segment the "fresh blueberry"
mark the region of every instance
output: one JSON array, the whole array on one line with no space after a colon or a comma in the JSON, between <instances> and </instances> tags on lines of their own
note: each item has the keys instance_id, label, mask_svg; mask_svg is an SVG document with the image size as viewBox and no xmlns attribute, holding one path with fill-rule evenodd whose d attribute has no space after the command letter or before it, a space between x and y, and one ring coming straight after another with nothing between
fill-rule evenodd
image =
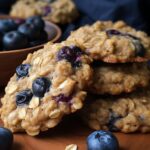
<instances>
[{"instance_id":1,"label":"fresh blueberry","mask_svg":"<svg viewBox=\"0 0 150 150\"><path fill-rule=\"evenodd\" d=\"M35 40L37 41L31 41L30 43L30 47L32 47L40 45L44 43L46 43L40 40Z\"/></svg>"},{"instance_id":2,"label":"fresh blueberry","mask_svg":"<svg viewBox=\"0 0 150 150\"><path fill-rule=\"evenodd\" d=\"M111 132L107 131L99 130L101 131L96 131L89 135L87 139L87 142L88 150L119 150L119 144L117 139Z\"/></svg>"},{"instance_id":3,"label":"fresh blueberry","mask_svg":"<svg viewBox=\"0 0 150 150\"><path fill-rule=\"evenodd\" d=\"M109 36L117 35L121 35L121 32L117 30L113 29L108 29L110 30L106 30L106 34Z\"/></svg>"},{"instance_id":4,"label":"fresh blueberry","mask_svg":"<svg viewBox=\"0 0 150 150\"><path fill-rule=\"evenodd\" d=\"M80 56L83 54L82 50L76 46L69 46L71 47L67 46L65 46L61 49L60 49L57 55L57 58L59 61L64 59L71 63L73 67L79 67L81 64Z\"/></svg>"},{"instance_id":5,"label":"fresh blueberry","mask_svg":"<svg viewBox=\"0 0 150 150\"><path fill-rule=\"evenodd\" d=\"M18 29L19 32L27 36L30 41L32 41L36 40L40 38L40 32L42 31L38 30L38 28L33 24L29 24L25 23L25 24L20 25Z\"/></svg>"},{"instance_id":6,"label":"fresh blueberry","mask_svg":"<svg viewBox=\"0 0 150 150\"><path fill-rule=\"evenodd\" d=\"M4 33L18 29L17 28L17 24L13 21L15 20L9 19L3 19L5 20L0 20L0 32Z\"/></svg>"},{"instance_id":7,"label":"fresh blueberry","mask_svg":"<svg viewBox=\"0 0 150 150\"><path fill-rule=\"evenodd\" d=\"M29 72L29 70L31 66L30 64L23 64L19 65L16 69L16 73L18 78L24 77L28 76Z\"/></svg>"},{"instance_id":8,"label":"fresh blueberry","mask_svg":"<svg viewBox=\"0 0 150 150\"><path fill-rule=\"evenodd\" d=\"M31 91L32 90L27 89L27 90L22 91L17 94L16 97L16 102L17 106L21 106L27 104L29 104L30 100L31 100L33 95Z\"/></svg>"},{"instance_id":9,"label":"fresh blueberry","mask_svg":"<svg viewBox=\"0 0 150 150\"><path fill-rule=\"evenodd\" d=\"M13 142L13 135L11 131L5 128L1 127L0 128L0 150L10 150L12 146Z\"/></svg>"},{"instance_id":10,"label":"fresh blueberry","mask_svg":"<svg viewBox=\"0 0 150 150\"><path fill-rule=\"evenodd\" d=\"M26 21L27 24L33 24L36 28L40 30L44 30L45 24L44 20L39 16L31 16L33 17L29 17Z\"/></svg>"},{"instance_id":11,"label":"fresh blueberry","mask_svg":"<svg viewBox=\"0 0 150 150\"><path fill-rule=\"evenodd\" d=\"M70 101L72 98L72 96L66 96L63 94L58 94L60 95L56 96L53 97L55 101L56 100L58 102L70 102Z\"/></svg>"},{"instance_id":12,"label":"fresh blueberry","mask_svg":"<svg viewBox=\"0 0 150 150\"><path fill-rule=\"evenodd\" d=\"M33 81L32 88L33 94L38 97L43 97L45 93L49 91L50 85L51 84L49 80L48 79L43 77L40 77L38 78Z\"/></svg>"},{"instance_id":13,"label":"fresh blueberry","mask_svg":"<svg viewBox=\"0 0 150 150\"><path fill-rule=\"evenodd\" d=\"M44 29L42 32L41 30L40 39L42 41L47 42L48 40L48 34Z\"/></svg>"},{"instance_id":14,"label":"fresh blueberry","mask_svg":"<svg viewBox=\"0 0 150 150\"><path fill-rule=\"evenodd\" d=\"M19 49L26 48L28 45L28 40L26 36L22 34L17 31L12 31L7 33L6 33L3 38L3 46L5 50L10 50Z\"/></svg>"},{"instance_id":15,"label":"fresh blueberry","mask_svg":"<svg viewBox=\"0 0 150 150\"><path fill-rule=\"evenodd\" d=\"M32 47L35 46L40 45L47 42L48 40L48 35L46 31L43 31L39 34L41 34L40 37L40 39L33 41L30 42L30 46Z\"/></svg>"}]
</instances>

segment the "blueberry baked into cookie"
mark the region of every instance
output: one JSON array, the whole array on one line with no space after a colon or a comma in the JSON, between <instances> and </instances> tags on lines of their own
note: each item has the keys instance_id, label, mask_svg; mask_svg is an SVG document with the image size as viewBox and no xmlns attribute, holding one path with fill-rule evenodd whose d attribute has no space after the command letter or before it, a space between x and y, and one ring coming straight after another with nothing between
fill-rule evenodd
<instances>
[{"instance_id":1,"label":"blueberry baked into cookie","mask_svg":"<svg viewBox=\"0 0 150 150\"><path fill-rule=\"evenodd\" d=\"M14 5L11 10L10 15L15 17L26 18L37 15L43 16L46 19L51 21L55 23L62 24L70 23L71 22L78 17L78 12L74 3L72 0L42 0L44 1L38 0L18 0Z\"/></svg>"},{"instance_id":2,"label":"blueberry baked into cookie","mask_svg":"<svg viewBox=\"0 0 150 150\"><path fill-rule=\"evenodd\" d=\"M97 130L101 129L104 130L117 131L127 133L135 132L138 131L143 133L150 132L150 92L148 88L147 90L139 91L136 92L128 95L122 95L115 97L116 96L110 97L105 97L107 96L102 97L98 97L98 96L94 98L94 96L87 98L90 101L84 107L82 111L82 117L86 124L93 129Z\"/></svg>"},{"instance_id":3,"label":"blueberry baked into cookie","mask_svg":"<svg viewBox=\"0 0 150 150\"><path fill-rule=\"evenodd\" d=\"M120 63L112 64L100 62L97 62L95 61L92 66L94 71L93 78L93 83L90 85L89 90L91 93L96 94L105 95L103 94L117 95L123 93L129 93L134 91L139 88L143 88L149 86L150 78L150 71L149 66L146 62L142 63Z\"/></svg>"},{"instance_id":4,"label":"blueberry baked into cookie","mask_svg":"<svg viewBox=\"0 0 150 150\"><path fill-rule=\"evenodd\" d=\"M72 113L82 108L83 102L85 98L86 94L85 89L91 81L92 74L92 70L90 66L91 60L80 48L67 42L53 44L49 43L42 49L37 51L32 54L29 54L27 58L21 65L16 68L16 72L9 82L5 90L6 95L1 99L2 105L0 110L1 118L4 123L4 126L8 128L14 132L19 132L26 131L30 135L34 136L39 134L40 131L44 131L54 127L59 123L64 115Z\"/></svg>"},{"instance_id":5,"label":"blueberry baked into cookie","mask_svg":"<svg viewBox=\"0 0 150 150\"><path fill-rule=\"evenodd\" d=\"M126 24L124 22L120 21L113 23L110 21L98 21L91 26L89 25L82 27L71 33L67 40L72 41L84 49L85 49L85 52L89 54L93 59L97 60L101 60L108 63L129 62L140 62L147 61L150 57L150 39L147 35L147 34L141 31L137 31Z\"/></svg>"}]
</instances>

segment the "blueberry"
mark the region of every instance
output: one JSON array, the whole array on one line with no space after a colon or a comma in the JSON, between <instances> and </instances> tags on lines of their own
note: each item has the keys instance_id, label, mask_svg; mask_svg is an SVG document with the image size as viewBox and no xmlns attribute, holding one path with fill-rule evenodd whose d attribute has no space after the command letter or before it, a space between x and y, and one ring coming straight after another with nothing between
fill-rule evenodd
<instances>
[{"instance_id":1,"label":"blueberry","mask_svg":"<svg viewBox=\"0 0 150 150\"><path fill-rule=\"evenodd\" d=\"M46 42L48 41L48 34L44 29L42 32L41 30L40 36L40 40Z\"/></svg>"},{"instance_id":2,"label":"blueberry","mask_svg":"<svg viewBox=\"0 0 150 150\"><path fill-rule=\"evenodd\" d=\"M39 40L35 40L37 41L31 41L30 43L30 47L32 47L40 45L46 42Z\"/></svg>"},{"instance_id":3,"label":"blueberry","mask_svg":"<svg viewBox=\"0 0 150 150\"><path fill-rule=\"evenodd\" d=\"M9 19L3 19L5 20L0 20L0 32L4 33L18 29L17 28L17 24L13 21L15 20Z\"/></svg>"},{"instance_id":4,"label":"blueberry","mask_svg":"<svg viewBox=\"0 0 150 150\"><path fill-rule=\"evenodd\" d=\"M119 150L119 144L117 139L111 132L107 131L99 130L101 131L96 131L89 135L87 139L87 142L88 150Z\"/></svg>"},{"instance_id":5,"label":"blueberry","mask_svg":"<svg viewBox=\"0 0 150 150\"><path fill-rule=\"evenodd\" d=\"M26 48L28 45L28 41L27 37L17 31L13 31L6 33L3 38L3 46L5 50L10 50L19 49Z\"/></svg>"},{"instance_id":6,"label":"blueberry","mask_svg":"<svg viewBox=\"0 0 150 150\"><path fill-rule=\"evenodd\" d=\"M36 40L40 38L40 30L33 24L29 24L25 23L21 25L20 25L18 29L19 32L27 36L30 41L32 41Z\"/></svg>"},{"instance_id":7,"label":"blueberry","mask_svg":"<svg viewBox=\"0 0 150 150\"><path fill-rule=\"evenodd\" d=\"M23 64L19 65L16 69L16 73L18 78L24 77L28 76L29 72L29 70L31 66L30 64Z\"/></svg>"},{"instance_id":8,"label":"blueberry","mask_svg":"<svg viewBox=\"0 0 150 150\"><path fill-rule=\"evenodd\" d=\"M121 35L122 33L120 31L113 29L108 29L110 30L106 30L106 34L109 36L117 35Z\"/></svg>"},{"instance_id":9,"label":"blueberry","mask_svg":"<svg viewBox=\"0 0 150 150\"><path fill-rule=\"evenodd\" d=\"M40 39L33 41L30 42L30 45L31 47L43 44L47 42L48 40L48 35L46 31L43 31L39 34L41 34L40 37Z\"/></svg>"},{"instance_id":10,"label":"blueberry","mask_svg":"<svg viewBox=\"0 0 150 150\"><path fill-rule=\"evenodd\" d=\"M81 63L80 57L83 53L80 48L79 48L75 46L69 46L71 47L67 46L65 46L61 49L60 49L57 55L57 58L59 61L64 59L71 63L72 66L74 67L78 67L82 64Z\"/></svg>"},{"instance_id":11,"label":"blueberry","mask_svg":"<svg viewBox=\"0 0 150 150\"><path fill-rule=\"evenodd\" d=\"M119 31L112 29L108 30L106 30L107 35L110 36L123 36L127 38L130 38L135 47L136 52L135 53L136 56L144 57L144 56L146 52L146 51L139 38L132 35L128 33L122 33Z\"/></svg>"},{"instance_id":12,"label":"blueberry","mask_svg":"<svg viewBox=\"0 0 150 150\"><path fill-rule=\"evenodd\" d=\"M29 104L30 100L31 100L33 95L31 91L32 90L27 89L27 90L22 91L17 94L16 97L16 102L17 106L21 106L27 104Z\"/></svg>"},{"instance_id":13,"label":"blueberry","mask_svg":"<svg viewBox=\"0 0 150 150\"><path fill-rule=\"evenodd\" d=\"M45 93L49 91L50 85L51 84L49 80L48 79L43 77L40 77L38 78L33 81L32 88L33 94L38 97L43 97Z\"/></svg>"},{"instance_id":14,"label":"blueberry","mask_svg":"<svg viewBox=\"0 0 150 150\"><path fill-rule=\"evenodd\" d=\"M31 16L33 17L29 17L26 21L27 24L32 24L39 30L44 30L45 24L44 20L39 16Z\"/></svg>"},{"instance_id":15,"label":"blueberry","mask_svg":"<svg viewBox=\"0 0 150 150\"><path fill-rule=\"evenodd\" d=\"M11 131L5 128L0 127L0 150L10 150L12 146L13 142L13 135Z\"/></svg>"},{"instance_id":16,"label":"blueberry","mask_svg":"<svg viewBox=\"0 0 150 150\"><path fill-rule=\"evenodd\" d=\"M57 96L55 96L52 98L58 102L70 102L70 101L72 98L72 96L65 96L64 94L60 94Z\"/></svg>"}]
</instances>

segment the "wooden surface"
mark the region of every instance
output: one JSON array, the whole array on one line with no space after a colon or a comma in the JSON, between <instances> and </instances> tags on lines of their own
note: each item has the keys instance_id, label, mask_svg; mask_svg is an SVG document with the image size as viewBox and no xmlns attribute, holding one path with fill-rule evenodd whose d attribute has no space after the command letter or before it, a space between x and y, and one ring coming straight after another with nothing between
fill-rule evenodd
<instances>
[{"instance_id":1,"label":"wooden surface","mask_svg":"<svg viewBox=\"0 0 150 150\"><path fill-rule=\"evenodd\" d=\"M54 129L50 129L50 130L44 133L43 133L36 137L31 137L27 135L22 133L14 134L14 142L12 150L64 150L66 146L73 143L78 145L79 149L80 150L86 150L86 138L92 131L85 126L81 123L80 119L75 116L71 116L66 118L65 119L59 126ZM150 134L129 134L115 133L119 141L120 145L120 150L150 150Z\"/></svg>"}]
</instances>

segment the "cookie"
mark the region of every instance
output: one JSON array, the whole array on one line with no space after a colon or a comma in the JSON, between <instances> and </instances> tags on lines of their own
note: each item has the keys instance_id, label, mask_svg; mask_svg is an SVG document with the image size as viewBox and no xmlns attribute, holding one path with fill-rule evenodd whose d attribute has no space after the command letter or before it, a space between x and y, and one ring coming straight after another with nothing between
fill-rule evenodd
<instances>
[{"instance_id":1,"label":"cookie","mask_svg":"<svg viewBox=\"0 0 150 150\"><path fill-rule=\"evenodd\" d=\"M124 22L120 21L113 23L110 21L103 22L99 21L90 26L91 25L89 25L82 27L71 33L67 40L69 41L73 41L74 42L85 50L85 52L89 54L93 59L97 60L101 60L105 62L111 63L126 62L142 62L147 61L150 57L150 39L145 32L137 31L124 23Z\"/></svg>"},{"instance_id":2,"label":"cookie","mask_svg":"<svg viewBox=\"0 0 150 150\"><path fill-rule=\"evenodd\" d=\"M20 0L15 3L17 4L14 4L11 10L10 15L15 17L26 18L37 15L41 15L42 16L47 20L49 20L55 23L62 24L70 23L71 22L78 17L78 12L74 3L72 0L53 0L49 1L33 0Z\"/></svg>"},{"instance_id":3,"label":"cookie","mask_svg":"<svg viewBox=\"0 0 150 150\"><path fill-rule=\"evenodd\" d=\"M28 55L27 59L19 66L16 68L16 72L9 82L5 90L6 95L1 99L2 105L0 112L2 121L4 122L4 126L9 129L13 132L19 132L24 131L33 136L38 135L40 131L44 131L54 127L60 122L63 116L74 112L82 108L83 103L86 95L85 89L88 84L91 80L92 74L92 70L90 66L91 60L87 55L82 52L80 48L75 46L68 43L62 42L64 43L51 44L49 43L43 47L45 48Z\"/></svg>"},{"instance_id":4,"label":"cookie","mask_svg":"<svg viewBox=\"0 0 150 150\"><path fill-rule=\"evenodd\" d=\"M129 133L138 131L143 133L150 132L150 91L148 90L142 90L144 91L140 91L133 93L130 95L115 97L96 97L94 102L94 98L89 98L90 101L85 106L81 114L83 119L88 126L95 130L104 130L117 131L125 133Z\"/></svg>"},{"instance_id":5,"label":"cookie","mask_svg":"<svg viewBox=\"0 0 150 150\"><path fill-rule=\"evenodd\" d=\"M142 87L146 87L149 86L150 78L150 72L149 67L147 63L135 63L109 64L105 63L95 62L94 64L93 62L94 71L93 78L93 82L91 86L90 84L89 90L91 93L96 94L106 94L117 95L123 93L128 93L132 92L138 88Z\"/></svg>"}]
</instances>

